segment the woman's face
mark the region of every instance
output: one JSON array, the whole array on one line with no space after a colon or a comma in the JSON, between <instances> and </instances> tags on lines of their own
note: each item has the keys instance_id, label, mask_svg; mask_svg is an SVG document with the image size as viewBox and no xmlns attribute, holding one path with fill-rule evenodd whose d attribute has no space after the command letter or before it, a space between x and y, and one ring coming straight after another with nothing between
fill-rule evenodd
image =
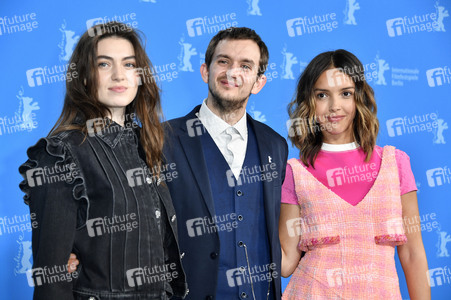
<instances>
[{"instance_id":1,"label":"woman's face","mask_svg":"<svg viewBox=\"0 0 451 300\"><path fill-rule=\"evenodd\" d=\"M135 52L133 46L128 40L117 37L109 37L99 41L97 47L97 57L96 62L98 79L97 88L98 92L97 96L99 101L108 107L112 112L112 119L118 123L123 125L125 107L133 101L137 94L138 86L138 79L136 71L136 65Z\"/></svg>"},{"instance_id":2,"label":"woman's face","mask_svg":"<svg viewBox=\"0 0 451 300\"><path fill-rule=\"evenodd\" d=\"M314 95L316 107L315 113L317 121L320 125L323 136L323 143L340 144L349 143L354 141L353 132L353 121L356 113L355 96L355 84L350 77L342 72L338 69L329 69L322 73L314 85Z\"/></svg>"}]
</instances>

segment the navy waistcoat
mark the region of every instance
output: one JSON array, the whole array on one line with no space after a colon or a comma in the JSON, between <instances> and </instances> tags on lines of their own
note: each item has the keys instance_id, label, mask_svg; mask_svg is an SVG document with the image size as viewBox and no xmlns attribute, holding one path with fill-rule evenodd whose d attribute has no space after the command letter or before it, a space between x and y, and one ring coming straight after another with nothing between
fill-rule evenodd
<instances>
[{"instance_id":1,"label":"navy waistcoat","mask_svg":"<svg viewBox=\"0 0 451 300\"><path fill-rule=\"evenodd\" d=\"M264 208L263 185L260 179L260 169L261 163L256 138L252 126L248 126L248 138L246 154L240 177L236 180L229 166L208 132L200 136L209 177L216 215L204 222L210 233L217 232L220 242L218 281L216 293L218 299L231 299L244 298L253 299L252 284L256 299L266 299L269 285L267 280L269 276L270 252Z\"/></svg>"}]
</instances>

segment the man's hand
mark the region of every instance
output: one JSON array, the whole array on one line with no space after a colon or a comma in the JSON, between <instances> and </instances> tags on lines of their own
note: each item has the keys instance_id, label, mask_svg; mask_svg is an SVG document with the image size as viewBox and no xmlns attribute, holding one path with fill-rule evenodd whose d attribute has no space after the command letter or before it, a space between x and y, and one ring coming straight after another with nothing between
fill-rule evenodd
<instances>
[{"instance_id":1,"label":"man's hand","mask_svg":"<svg viewBox=\"0 0 451 300\"><path fill-rule=\"evenodd\" d=\"M71 253L68 262L68 268L67 268L69 273L70 273L74 272L77 268L78 264L79 266L79 261L74 253Z\"/></svg>"}]
</instances>

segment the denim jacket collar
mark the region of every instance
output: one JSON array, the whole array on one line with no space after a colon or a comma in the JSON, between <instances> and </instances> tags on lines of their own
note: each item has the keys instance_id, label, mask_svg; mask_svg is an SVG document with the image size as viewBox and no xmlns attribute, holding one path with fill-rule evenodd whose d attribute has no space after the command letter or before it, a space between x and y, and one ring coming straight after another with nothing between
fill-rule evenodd
<instances>
[{"instance_id":1,"label":"denim jacket collar","mask_svg":"<svg viewBox=\"0 0 451 300\"><path fill-rule=\"evenodd\" d=\"M127 136L130 141L133 141L133 144L138 145L138 139L134 131L132 126L126 126L131 124L125 124L125 126L122 126L117 123L113 121L108 119L104 127L100 130L95 130L95 135L105 142L106 144L114 149L121 139L123 135Z\"/></svg>"}]
</instances>

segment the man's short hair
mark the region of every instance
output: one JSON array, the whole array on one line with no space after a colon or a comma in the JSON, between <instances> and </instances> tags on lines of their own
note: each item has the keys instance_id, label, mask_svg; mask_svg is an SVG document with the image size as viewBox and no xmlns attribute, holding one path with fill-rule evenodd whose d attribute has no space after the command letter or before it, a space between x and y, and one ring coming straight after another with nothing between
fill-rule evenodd
<instances>
[{"instance_id":1,"label":"man's short hair","mask_svg":"<svg viewBox=\"0 0 451 300\"><path fill-rule=\"evenodd\" d=\"M266 70L268 63L269 57L269 53L266 45L255 31L249 28L245 27L231 27L224 30L219 31L211 40L207 48L205 56L205 63L209 69L211 62L213 58L214 53L219 42L223 40L251 40L255 42L258 46L260 50L260 57L258 69L257 76L263 75Z\"/></svg>"}]
</instances>

